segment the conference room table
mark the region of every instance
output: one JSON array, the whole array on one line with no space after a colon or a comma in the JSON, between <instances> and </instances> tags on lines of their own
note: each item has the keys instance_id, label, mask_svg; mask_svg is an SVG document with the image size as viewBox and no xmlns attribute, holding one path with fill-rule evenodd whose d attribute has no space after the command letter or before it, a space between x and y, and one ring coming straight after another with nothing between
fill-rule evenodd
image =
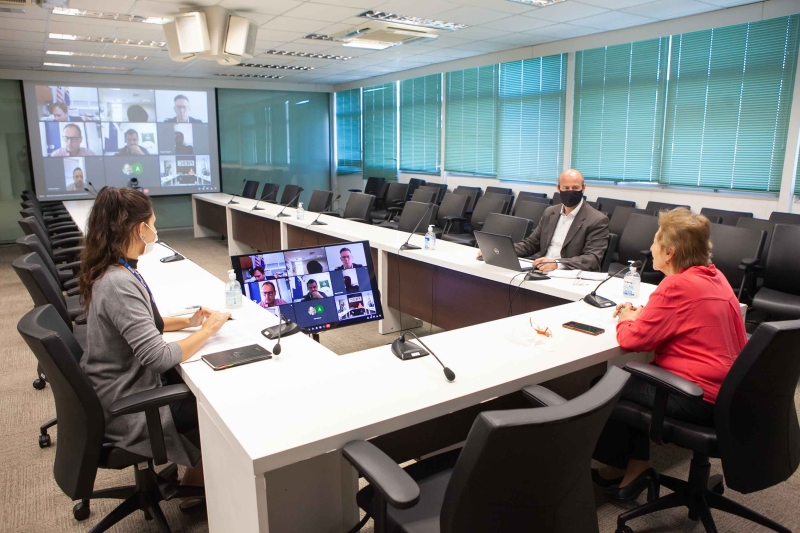
<instances>
[{"instance_id":1,"label":"conference room table","mask_svg":"<svg viewBox=\"0 0 800 533\"><path fill-rule=\"evenodd\" d=\"M520 289L570 302L487 321L424 337L425 343L457 374L454 382L448 382L434 357L400 361L387 346L338 355L302 333L281 340L282 352L272 359L216 372L199 359L202 355L252 344L271 350L275 343L260 335L262 329L279 323L273 314L248 300L232 312L233 318L194 357L180 365L181 374L197 399L209 524L211 532L343 532L359 521L355 499L359 474L342 458L341 447L350 440L369 439L398 462L422 457L463 441L478 411L527 407L519 392L526 385L548 382L595 367L619 363L629 356L616 344L613 309L596 309L570 295L589 292L596 283L575 286L575 280L553 279ZM224 283L188 259L168 264L158 261L174 252L158 244L153 252L140 258L139 268L152 290L159 309L165 314L193 305L224 309ZM498 284L514 275L474 261L475 250L440 242L435 251L402 251L416 261L446 269L463 261L463 275L483 276ZM388 255L396 255L402 237L382 233L389 230L360 225L359 241L368 238L379 259L386 285ZM330 225L315 227L322 239L354 240L347 231L354 222L328 217ZM92 201L63 202L77 224L84 227ZM311 221L280 220L281 244L298 245L287 237ZM606 329L595 337L560 327L570 319ZM598 293L621 301L621 280L611 279ZM244 198L225 207L228 224L247 206ZM629 301L642 305L655 287L642 283L640 298ZM190 335L190 331L165 333L168 342ZM245 254L244 244L229 241L229 251ZM537 334L531 325L551 328L551 338ZM278 213L272 205L262 213L266 218ZM419 288L413 290L422 298L431 297ZM389 307L382 292L385 314Z\"/></svg>"}]
</instances>

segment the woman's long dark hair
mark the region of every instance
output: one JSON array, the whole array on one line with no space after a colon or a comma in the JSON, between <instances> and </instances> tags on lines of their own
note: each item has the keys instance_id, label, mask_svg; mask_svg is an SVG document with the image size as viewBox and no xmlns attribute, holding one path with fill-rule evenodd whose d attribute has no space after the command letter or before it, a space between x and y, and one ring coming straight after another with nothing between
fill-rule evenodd
<instances>
[{"instance_id":1,"label":"woman's long dark hair","mask_svg":"<svg viewBox=\"0 0 800 533\"><path fill-rule=\"evenodd\" d=\"M79 275L80 289L84 310L88 310L94 283L103 276L109 266L117 263L119 259L124 258L132 237L134 228L142 222L148 222L153 212L150 198L141 192L131 188L118 188L106 186L101 189L95 199L86 227L85 247L80 256L81 262Z\"/></svg>"}]
</instances>

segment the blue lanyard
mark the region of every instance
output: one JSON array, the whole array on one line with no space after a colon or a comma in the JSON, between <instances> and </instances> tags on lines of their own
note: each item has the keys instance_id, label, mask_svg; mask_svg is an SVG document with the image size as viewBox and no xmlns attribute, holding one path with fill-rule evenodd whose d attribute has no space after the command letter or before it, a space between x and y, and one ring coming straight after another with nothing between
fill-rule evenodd
<instances>
[{"instance_id":1,"label":"blue lanyard","mask_svg":"<svg viewBox=\"0 0 800 533\"><path fill-rule=\"evenodd\" d=\"M133 274L140 283L144 286L148 293L152 304L154 301L152 293L149 287L143 279L123 258L119 259L119 263L124 266L127 270Z\"/></svg>"}]
</instances>

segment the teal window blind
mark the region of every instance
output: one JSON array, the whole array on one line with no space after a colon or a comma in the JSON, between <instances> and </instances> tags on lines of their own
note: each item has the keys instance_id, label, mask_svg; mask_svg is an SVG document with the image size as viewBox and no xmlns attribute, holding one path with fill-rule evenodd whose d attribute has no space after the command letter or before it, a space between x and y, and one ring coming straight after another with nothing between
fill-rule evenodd
<instances>
[{"instance_id":1,"label":"teal window blind","mask_svg":"<svg viewBox=\"0 0 800 533\"><path fill-rule=\"evenodd\" d=\"M499 68L498 129L498 177L503 180L530 181L556 183L563 164L563 137L566 89L567 54L556 55L501 64Z\"/></svg>"},{"instance_id":2,"label":"teal window blind","mask_svg":"<svg viewBox=\"0 0 800 533\"><path fill-rule=\"evenodd\" d=\"M486 175L496 175L496 102L499 65L486 66L447 73L446 83L445 142L445 170Z\"/></svg>"},{"instance_id":3,"label":"teal window blind","mask_svg":"<svg viewBox=\"0 0 800 533\"><path fill-rule=\"evenodd\" d=\"M441 163L441 86L442 74L433 75L400 81L400 170L433 173L440 173Z\"/></svg>"},{"instance_id":4,"label":"teal window blind","mask_svg":"<svg viewBox=\"0 0 800 533\"><path fill-rule=\"evenodd\" d=\"M397 111L396 82L372 86L363 88L364 151L364 177L383 177L389 179L396 179L397 173Z\"/></svg>"},{"instance_id":5,"label":"teal window blind","mask_svg":"<svg viewBox=\"0 0 800 533\"><path fill-rule=\"evenodd\" d=\"M586 179L622 181L658 181L660 176L669 45L669 37L580 51L576 55L571 167L581 170Z\"/></svg>"},{"instance_id":6,"label":"teal window blind","mask_svg":"<svg viewBox=\"0 0 800 533\"><path fill-rule=\"evenodd\" d=\"M780 187L790 109L797 59L799 16L785 17L673 36L667 101L664 150L661 181L665 184L757 191L778 192Z\"/></svg>"},{"instance_id":7,"label":"teal window blind","mask_svg":"<svg viewBox=\"0 0 800 533\"><path fill-rule=\"evenodd\" d=\"M795 178L795 185L794 194L796 195L800 195L800 150L798 153L798 161Z\"/></svg>"},{"instance_id":8,"label":"teal window blind","mask_svg":"<svg viewBox=\"0 0 800 533\"><path fill-rule=\"evenodd\" d=\"M353 89L348 91L339 92L335 94L335 111L336 117L335 124L336 128L337 164L339 174L362 172L361 114L361 89Z\"/></svg>"}]
</instances>

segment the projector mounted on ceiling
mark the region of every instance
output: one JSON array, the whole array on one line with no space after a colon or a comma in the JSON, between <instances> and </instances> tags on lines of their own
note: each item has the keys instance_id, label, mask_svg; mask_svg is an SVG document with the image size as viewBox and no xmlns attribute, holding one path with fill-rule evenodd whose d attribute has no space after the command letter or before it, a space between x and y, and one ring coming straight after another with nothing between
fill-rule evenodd
<instances>
[{"instance_id":1,"label":"projector mounted on ceiling","mask_svg":"<svg viewBox=\"0 0 800 533\"><path fill-rule=\"evenodd\" d=\"M414 27L390 22L371 20L355 28L332 35L332 39L343 43L343 46L381 50L394 46L403 45L409 45L430 42L437 39L439 35L451 33L447 31L431 28Z\"/></svg>"},{"instance_id":2,"label":"projector mounted on ceiling","mask_svg":"<svg viewBox=\"0 0 800 533\"><path fill-rule=\"evenodd\" d=\"M253 58L258 25L248 19L234 15L227 10L218 6L199 8L188 8L176 15L174 21L163 25L170 58L176 61L185 62L197 59L216 61L222 65L235 65L246 59Z\"/></svg>"}]
</instances>

